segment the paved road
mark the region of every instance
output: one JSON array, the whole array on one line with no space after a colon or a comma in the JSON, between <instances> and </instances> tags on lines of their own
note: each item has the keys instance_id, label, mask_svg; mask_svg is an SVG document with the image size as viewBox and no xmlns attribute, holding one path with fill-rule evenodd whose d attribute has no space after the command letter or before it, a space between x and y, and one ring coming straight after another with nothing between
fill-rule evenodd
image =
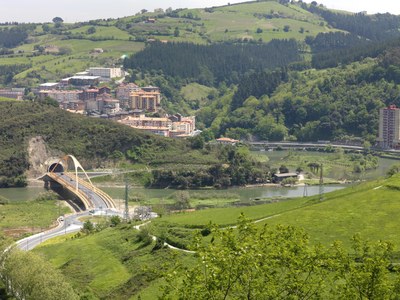
<instances>
[{"instance_id":1,"label":"paved road","mask_svg":"<svg viewBox=\"0 0 400 300\"><path fill-rule=\"evenodd\" d=\"M117 215L122 217L122 213L121 213L114 209L109 209L103 199L90 189L78 183L78 187L81 192L86 194L93 203L94 207L94 212L87 211L58 218L58 225L56 228L27 237L17 242L17 247L23 250L30 250L32 249L41 243L51 238L62 235L70 233L79 231L83 227L83 223L79 219L80 217L87 216L91 214L98 215L109 215L107 216ZM63 173L57 173L57 175L65 181L70 183L71 186L75 187L76 183L75 179Z\"/></svg>"},{"instance_id":2,"label":"paved road","mask_svg":"<svg viewBox=\"0 0 400 300\"><path fill-rule=\"evenodd\" d=\"M93 191L85 186L82 185L78 183L78 188L80 192L84 193L93 204L95 209L103 209L107 208L107 205L102 198ZM74 177L75 176L70 176L64 173L56 173L57 175L65 181L69 183L72 187L76 187L76 181Z\"/></svg>"}]
</instances>

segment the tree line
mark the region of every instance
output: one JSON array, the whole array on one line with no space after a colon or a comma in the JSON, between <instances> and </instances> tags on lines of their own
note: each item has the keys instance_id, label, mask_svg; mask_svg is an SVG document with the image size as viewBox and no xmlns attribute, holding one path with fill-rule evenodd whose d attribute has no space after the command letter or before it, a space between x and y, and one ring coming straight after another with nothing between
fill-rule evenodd
<instances>
[{"instance_id":1,"label":"tree line","mask_svg":"<svg viewBox=\"0 0 400 300\"><path fill-rule=\"evenodd\" d=\"M347 31L356 35L372 40L384 40L389 37L400 36L398 29L400 26L400 16L393 15L389 13L381 14L368 15L362 12L353 14L346 14L329 10L323 7L317 6L315 2L311 4L304 3L301 3L301 7L311 12L311 13L319 15L325 19L332 27Z\"/></svg>"},{"instance_id":2,"label":"tree line","mask_svg":"<svg viewBox=\"0 0 400 300\"><path fill-rule=\"evenodd\" d=\"M17 46L24 42L28 37L29 32L35 28L36 26L33 24L22 24L24 25L19 25L11 27L2 28L2 30L0 27L0 48L3 47L8 48L12 48Z\"/></svg>"}]
</instances>

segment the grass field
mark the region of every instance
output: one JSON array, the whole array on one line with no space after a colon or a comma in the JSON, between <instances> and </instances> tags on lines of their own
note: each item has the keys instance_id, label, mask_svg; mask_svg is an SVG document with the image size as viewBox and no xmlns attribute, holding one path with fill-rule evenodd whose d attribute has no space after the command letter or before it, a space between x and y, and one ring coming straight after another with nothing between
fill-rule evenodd
<instances>
[{"instance_id":1,"label":"grass field","mask_svg":"<svg viewBox=\"0 0 400 300\"><path fill-rule=\"evenodd\" d=\"M211 92L216 89L214 89L197 83L192 83L187 85L182 88L181 93L185 99L191 101L195 100L204 101Z\"/></svg>"},{"instance_id":2,"label":"grass field","mask_svg":"<svg viewBox=\"0 0 400 300\"><path fill-rule=\"evenodd\" d=\"M164 271L170 268L168 261L173 262L176 258L185 264L189 264L192 259L191 255L187 255L164 249L153 252L154 242L148 245L138 240L138 231L133 229L131 225L123 225L117 228L111 228L104 230L99 233L80 238L59 239L47 243L33 250L43 255L53 263L72 283L75 289L86 292L101 299L136 299L140 295L141 299L156 299L159 292L158 287L161 282L160 277Z\"/></svg>"},{"instance_id":3,"label":"grass field","mask_svg":"<svg viewBox=\"0 0 400 300\"><path fill-rule=\"evenodd\" d=\"M18 238L22 235L34 232L40 232L54 224L60 213L65 214L71 211L65 206L58 207L56 200L49 200L47 201L41 201L11 202L5 205L0 205L0 228L8 235Z\"/></svg>"}]
</instances>

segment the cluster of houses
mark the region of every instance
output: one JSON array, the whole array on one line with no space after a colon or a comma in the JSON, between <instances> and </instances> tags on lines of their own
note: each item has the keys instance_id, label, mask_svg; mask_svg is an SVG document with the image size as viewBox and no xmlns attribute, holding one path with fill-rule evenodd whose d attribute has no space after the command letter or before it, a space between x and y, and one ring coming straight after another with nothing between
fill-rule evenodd
<instances>
[{"instance_id":1,"label":"cluster of houses","mask_svg":"<svg viewBox=\"0 0 400 300\"><path fill-rule=\"evenodd\" d=\"M124 77L125 73L119 68L89 68L87 71L78 73L74 76L62 79L60 82L54 82L41 84L36 92L39 98L43 100L49 98L56 100L59 104L61 108L69 111L94 117L106 118L113 119L122 124L148 132L168 137L184 137L193 136L199 133L195 129L195 116L184 117L179 114L173 115L166 115L162 117L152 117L146 116L146 114L159 112L161 108L161 97L160 88L153 86L140 87L134 83L120 83L113 91L107 86L98 87L100 82L109 82L114 79Z\"/></svg>"}]
</instances>

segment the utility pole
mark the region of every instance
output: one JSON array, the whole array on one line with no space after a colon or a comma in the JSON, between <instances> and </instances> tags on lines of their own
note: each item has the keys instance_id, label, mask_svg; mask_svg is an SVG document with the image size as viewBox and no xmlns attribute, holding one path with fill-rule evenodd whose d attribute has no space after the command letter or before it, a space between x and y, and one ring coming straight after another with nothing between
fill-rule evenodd
<instances>
[{"instance_id":1,"label":"utility pole","mask_svg":"<svg viewBox=\"0 0 400 300\"><path fill-rule=\"evenodd\" d=\"M304 184L303 197L307 197L308 196L307 183Z\"/></svg>"},{"instance_id":2,"label":"utility pole","mask_svg":"<svg viewBox=\"0 0 400 300\"><path fill-rule=\"evenodd\" d=\"M125 203L124 218L127 222L129 218L129 208L128 204L129 190L128 184L129 183L125 182Z\"/></svg>"},{"instance_id":3,"label":"utility pole","mask_svg":"<svg viewBox=\"0 0 400 300\"><path fill-rule=\"evenodd\" d=\"M323 199L324 190L323 179L323 165L321 162L320 171L319 188L319 200L322 201Z\"/></svg>"}]
</instances>

